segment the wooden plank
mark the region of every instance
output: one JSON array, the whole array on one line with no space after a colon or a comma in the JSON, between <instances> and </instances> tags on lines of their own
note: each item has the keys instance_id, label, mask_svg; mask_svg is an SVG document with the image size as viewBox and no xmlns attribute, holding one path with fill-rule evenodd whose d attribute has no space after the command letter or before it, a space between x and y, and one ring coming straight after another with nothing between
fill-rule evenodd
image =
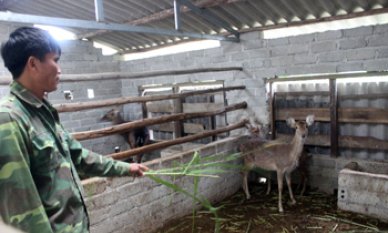
<instances>
[{"instance_id":1,"label":"wooden plank","mask_svg":"<svg viewBox=\"0 0 388 233\"><path fill-rule=\"evenodd\" d=\"M273 94L277 97L294 96L298 97L299 96L310 96L325 95L329 96L330 94L330 92L326 91L318 91L316 92L276 92Z\"/></svg>"},{"instance_id":2,"label":"wooden plank","mask_svg":"<svg viewBox=\"0 0 388 233\"><path fill-rule=\"evenodd\" d=\"M338 156L338 114L337 93L337 88L336 79L332 79L329 81L330 97L330 148L330 156L334 158Z\"/></svg>"},{"instance_id":3,"label":"wooden plank","mask_svg":"<svg viewBox=\"0 0 388 233\"><path fill-rule=\"evenodd\" d=\"M270 137L272 140L276 138L276 123L275 121L278 114L276 111L275 106L275 97L273 89L273 83L269 83L269 87L270 101L270 120L271 128Z\"/></svg>"},{"instance_id":4,"label":"wooden plank","mask_svg":"<svg viewBox=\"0 0 388 233\"><path fill-rule=\"evenodd\" d=\"M349 136L343 136L339 135L339 141L338 146L344 148L365 149L388 150L388 141L380 140L373 137ZM330 147L330 135L308 135L306 140L305 145L316 146ZM287 142L291 142L295 134L287 134L277 133L278 140Z\"/></svg>"},{"instance_id":5,"label":"wooden plank","mask_svg":"<svg viewBox=\"0 0 388 233\"><path fill-rule=\"evenodd\" d=\"M383 98L388 98L388 93L374 93L370 94L354 94L338 95L338 99L364 99L368 98L372 99Z\"/></svg>"},{"instance_id":6,"label":"wooden plank","mask_svg":"<svg viewBox=\"0 0 388 233\"><path fill-rule=\"evenodd\" d=\"M120 105L130 103L140 103L152 101L158 101L162 100L183 98L189 96L200 95L222 91L243 90L245 89L245 86L236 86L232 87L228 87L213 89L204 90L187 92L184 93L172 94L145 96L139 97L140 96L127 97L104 100L84 102L71 103L67 104L57 104L53 105L59 113L66 112L71 112L92 109L106 107L114 105Z\"/></svg>"},{"instance_id":7,"label":"wooden plank","mask_svg":"<svg viewBox=\"0 0 388 233\"><path fill-rule=\"evenodd\" d=\"M139 121L135 121L113 126L107 127L103 129L91 131L75 133L70 134L77 140L84 140L96 138L127 132L139 128L156 124L159 124L173 121L191 119L204 117L221 114L227 112L248 107L246 102L242 102L228 106L221 110L205 112L195 113L183 113L164 116L146 119L141 120Z\"/></svg>"},{"instance_id":8,"label":"wooden plank","mask_svg":"<svg viewBox=\"0 0 388 233\"><path fill-rule=\"evenodd\" d=\"M141 86L138 88L142 91L145 90L149 91L148 90L163 88L171 88L171 89L175 87L184 87L203 86L220 87L222 87L224 81L222 80L215 80L217 81L206 82L202 81L190 82L179 83L167 84L155 84L151 85ZM200 72L201 72L201 70L197 70Z\"/></svg>"},{"instance_id":9,"label":"wooden plank","mask_svg":"<svg viewBox=\"0 0 388 233\"><path fill-rule=\"evenodd\" d=\"M174 122L174 130L175 138L179 138L183 136L183 121L179 120L175 121ZM174 108L174 114L178 114L183 112L183 108L182 99L180 98L173 100ZM174 93L179 93L179 87L174 87Z\"/></svg>"},{"instance_id":10,"label":"wooden plank","mask_svg":"<svg viewBox=\"0 0 388 233\"><path fill-rule=\"evenodd\" d=\"M338 122L359 123L388 123L388 109L366 108L338 108ZM307 115L311 114L315 114L315 121L330 121L330 108L291 108L287 109L276 109L276 120L285 120L287 116L292 116L296 120L305 120Z\"/></svg>"},{"instance_id":11,"label":"wooden plank","mask_svg":"<svg viewBox=\"0 0 388 233\"><path fill-rule=\"evenodd\" d=\"M388 98L388 93L382 93L362 94L342 94L337 93L337 99L359 99L372 98L370 99L377 98ZM320 95L327 96L331 95L329 91L318 91L316 92L276 92L274 93L276 97L295 96L295 97L302 96L315 96Z\"/></svg>"},{"instance_id":12,"label":"wooden plank","mask_svg":"<svg viewBox=\"0 0 388 233\"><path fill-rule=\"evenodd\" d=\"M199 133L205 132L204 127L202 124L187 123L183 123L184 133L194 134ZM174 132L174 124L172 123L162 123L164 124L160 124L149 126L149 129L157 131L168 132Z\"/></svg>"},{"instance_id":13,"label":"wooden plank","mask_svg":"<svg viewBox=\"0 0 388 233\"><path fill-rule=\"evenodd\" d=\"M323 75L306 77L306 76L301 77L281 78L274 78L268 79L265 81L269 83L278 82L301 81L314 80L330 79L345 78L363 78L377 76L387 76L388 72L386 71L373 71L369 72L363 73L358 72L352 73L339 74Z\"/></svg>"},{"instance_id":14,"label":"wooden plank","mask_svg":"<svg viewBox=\"0 0 388 233\"><path fill-rule=\"evenodd\" d=\"M123 152L107 155L104 157L110 157L116 159L123 159L140 154L142 154L156 150L165 148L170 146L184 143L193 141L222 133L233 130L239 128L245 127L245 122L243 121L236 124L225 127L225 128L214 130L207 132L179 138L177 139L161 142L150 145L147 145L139 148L133 149Z\"/></svg>"},{"instance_id":15,"label":"wooden plank","mask_svg":"<svg viewBox=\"0 0 388 233\"><path fill-rule=\"evenodd\" d=\"M224 103L183 103L183 112L187 113L192 112L201 112L206 111L210 109L212 110L221 109L224 107ZM148 104L148 110L149 112L160 113L172 113L173 111L173 103L164 102L161 102L157 103L152 103Z\"/></svg>"},{"instance_id":16,"label":"wooden plank","mask_svg":"<svg viewBox=\"0 0 388 233\"><path fill-rule=\"evenodd\" d=\"M217 103L210 102L206 103L184 103L183 106L183 110L185 113L194 112L201 112L211 110L216 110L224 108L224 103Z\"/></svg>"}]
</instances>

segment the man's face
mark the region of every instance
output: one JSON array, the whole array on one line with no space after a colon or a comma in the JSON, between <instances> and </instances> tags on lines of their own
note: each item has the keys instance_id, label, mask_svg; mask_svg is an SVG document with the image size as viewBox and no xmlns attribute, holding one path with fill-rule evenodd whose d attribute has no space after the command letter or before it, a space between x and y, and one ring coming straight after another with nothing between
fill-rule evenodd
<instances>
[{"instance_id":1,"label":"man's face","mask_svg":"<svg viewBox=\"0 0 388 233\"><path fill-rule=\"evenodd\" d=\"M47 92L51 92L56 91L58 87L57 86L59 82L59 75L61 71L57 63L58 63L60 57L57 52L54 52L46 54L45 59L43 62L39 62L39 76L37 81L39 82L42 91Z\"/></svg>"}]
</instances>

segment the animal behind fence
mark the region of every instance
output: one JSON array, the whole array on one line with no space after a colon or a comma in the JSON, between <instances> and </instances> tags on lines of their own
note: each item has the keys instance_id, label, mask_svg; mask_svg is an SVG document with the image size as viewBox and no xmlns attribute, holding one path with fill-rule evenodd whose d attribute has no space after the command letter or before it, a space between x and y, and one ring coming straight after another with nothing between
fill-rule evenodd
<instances>
[{"instance_id":1,"label":"animal behind fence","mask_svg":"<svg viewBox=\"0 0 388 233\"><path fill-rule=\"evenodd\" d=\"M142 127L131 131L122 133L121 135L125 140L131 147L131 149L133 149L147 145L149 143L150 137L149 131L148 127ZM117 107L117 108L112 109L104 115L101 119L101 121L105 121L109 122L110 121L115 125L126 123L131 121L126 121L121 117L120 113L121 107ZM140 154L136 156L136 162L141 163L142 158L144 154Z\"/></svg>"},{"instance_id":2,"label":"animal behind fence","mask_svg":"<svg viewBox=\"0 0 388 233\"><path fill-rule=\"evenodd\" d=\"M239 150L245 154L244 158L245 166L252 168L256 166L268 171L276 171L277 175L279 194L279 212L283 212L282 200L283 181L283 177L285 174L291 200L296 203L291 186L291 171L294 170L302 153L304 144L307 137L308 131L307 127L314 123L314 115L310 115L306 117L306 122L302 121L297 122L291 117L286 119L288 125L296 130L294 138L291 143L266 142L260 139L251 139L240 145ZM248 189L247 178L249 171L244 169L242 171L244 181L243 182L243 188L249 200L251 196Z\"/></svg>"}]
</instances>

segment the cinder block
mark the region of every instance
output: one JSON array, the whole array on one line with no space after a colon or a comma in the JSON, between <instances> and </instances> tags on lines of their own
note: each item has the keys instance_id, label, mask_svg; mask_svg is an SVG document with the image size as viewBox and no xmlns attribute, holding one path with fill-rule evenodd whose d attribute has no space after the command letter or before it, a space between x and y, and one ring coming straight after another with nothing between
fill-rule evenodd
<instances>
[{"instance_id":1,"label":"cinder block","mask_svg":"<svg viewBox=\"0 0 388 233\"><path fill-rule=\"evenodd\" d=\"M331 64L331 63L329 64L321 64L314 66L311 67L311 72L314 73L332 73L336 72L336 65L335 63Z\"/></svg>"},{"instance_id":2,"label":"cinder block","mask_svg":"<svg viewBox=\"0 0 388 233\"><path fill-rule=\"evenodd\" d=\"M319 53L318 56L318 60L321 62L331 62L344 61L346 56L344 51L329 51L331 52L327 52Z\"/></svg>"},{"instance_id":3,"label":"cinder block","mask_svg":"<svg viewBox=\"0 0 388 233\"><path fill-rule=\"evenodd\" d=\"M347 51L347 59L351 61L352 60L364 60L371 59L375 58L376 54L376 49L360 49L362 50L357 50Z\"/></svg>"},{"instance_id":4,"label":"cinder block","mask_svg":"<svg viewBox=\"0 0 388 233\"><path fill-rule=\"evenodd\" d=\"M380 36L382 35L375 35L377 36L372 36L368 38L368 47L375 47L382 46L386 46L387 38L388 40L388 35Z\"/></svg>"},{"instance_id":5,"label":"cinder block","mask_svg":"<svg viewBox=\"0 0 388 233\"><path fill-rule=\"evenodd\" d=\"M267 41L267 46L270 47L275 47L284 45L288 45L289 44L289 40L286 36L285 38L269 39Z\"/></svg>"},{"instance_id":6,"label":"cinder block","mask_svg":"<svg viewBox=\"0 0 388 233\"><path fill-rule=\"evenodd\" d=\"M275 76L275 74L276 70L274 69L255 69L254 72L255 77L258 78L270 78Z\"/></svg>"},{"instance_id":7,"label":"cinder block","mask_svg":"<svg viewBox=\"0 0 388 233\"><path fill-rule=\"evenodd\" d=\"M124 184L116 188L117 192L120 194L120 199L127 198L143 192L144 191L143 186L139 181L138 183L134 183ZM113 185L118 185L114 183L113 181Z\"/></svg>"},{"instance_id":8,"label":"cinder block","mask_svg":"<svg viewBox=\"0 0 388 233\"><path fill-rule=\"evenodd\" d=\"M342 38L343 32L343 30L337 30L333 31L327 31L319 33L316 34L316 37L317 41L321 41L328 40L338 39Z\"/></svg>"},{"instance_id":9,"label":"cinder block","mask_svg":"<svg viewBox=\"0 0 388 233\"><path fill-rule=\"evenodd\" d=\"M360 71L365 70L363 62L353 62L349 63L349 62L347 63L342 63L337 66L337 72L343 72L356 71Z\"/></svg>"},{"instance_id":10,"label":"cinder block","mask_svg":"<svg viewBox=\"0 0 388 233\"><path fill-rule=\"evenodd\" d=\"M287 67L284 73L284 74L278 72L278 69L277 72L275 74L279 76L282 75L286 74L289 75L306 74L312 73L311 68L313 66L304 66L298 65L300 66Z\"/></svg>"},{"instance_id":11,"label":"cinder block","mask_svg":"<svg viewBox=\"0 0 388 233\"><path fill-rule=\"evenodd\" d=\"M97 53L92 53L88 52L90 53L84 53L82 54L83 58L83 60L88 61L97 61L99 57Z\"/></svg>"},{"instance_id":12,"label":"cinder block","mask_svg":"<svg viewBox=\"0 0 388 233\"><path fill-rule=\"evenodd\" d=\"M110 207L110 217L114 217L121 214L130 212L133 208L134 207L134 203L132 199L133 198L129 198L121 201L115 204Z\"/></svg>"},{"instance_id":13,"label":"cinder block","mask_svg":"<svg viewBox=\"0 0 388 233\"><path fill-rule=\"evenodd\" d=\"M244 52L237 52L233 53L227 55L231 57L231 61L239 61L244 60L248 58L248 54Z\"/></svg>"},{"instance_id":14,"label":"cinder block","mask_svg":"<svg viewBox=\"0 0 388 233\"><path fill-rule=\"evenodd\" d=\"M336 50L337 48L337 42L335 41L322 41L324 42L320 42L312 43L311 46L311 51L315 53L318 52L329 51Z\"/></svg>"},{"instance_id":15,"label":"cinder block","mask_svg":"<svg viewBox=\"0 0 388 233\"><path fill-rule=\"evenodd\" d=\"M266 44L266 40L262 40L262 39L260 40L250 40L242 41L243 45L243 50L247 50L258 49L264 48Z\"/></svg>"},{"instance_id":16,"label":"cinder block","mask_svg":"<svg viewBox=\"0 0 388 233\"><path fill-rule=\"evenodd\" d=\"M387 69L387 65L388 59L380 59L378 60L374 60L365 62L364 65L365 66L364 68L368 71L382 71Z\"/></svg>"},{"instance_id":17,"label":"cinder block","mask_svg":"<svg viewBox=\"0 0 388 233\"><path fill-rule=\"evenodd\" d=\"M311 34L301 35L296 36L292 36L288 38L289 43L292 45L289 46L293 46L292 44L298 44L302 43L307 44L315 41L315 33Z\"/></svg>"},{"instance_id":18,"label":"cinder block","mask_svg":"<svg viewBox=\"0 0 388 233\"><path fill-rule=\"evenodd\" d=\"M111 191L113 192L106 192L102 194L98 195L94 195L91 200L93 204L96 209L104 207L108 205L111 205L117 202L119 198L120 194L116 191Z\"/></svg>"},{"instance_id":19,"label":"cinder block","mask_svg":"<svg viewBox=\"0 0 388 233\"><path fill-rule=\"evenodd\" d=\"M297 64L307 64L316 63L317 61L317 59L316 54L306 53L299 53L301 54L296 54L294 57L294 63Z\"/></svg>"},{"instance_id":20,"label":"cinder block","mask_svg":"<svg viewBox=\"0 0 388 233\"><path fill-rule=\"evenodd\" d=\"M366 27L362 27L351 29L349 29L343 30L343 36L346 37L352 37L365 36L372 35L373 33L373 27L367 26Z\"/></svg>"},{"instance_id":21,"label":"cinder block","mask_svg":"<svg viewBox=\"0 0 388 233\"><path fill-rule=\"evenodd\" d=\"M304 43L302 44L295 44L291 46L288 46L287 49L287 54L291 54L306 53L308 52L309 46L309 45Z\"/></svg>"},{"instance_id":22,"label":"cinder block","mask_svg":"<svg viewBox=\"0 0 388 233\"><path fill-rule=\"evenodd\" d=\"M377 52L378 55L377 58L388 58L388 49L384 48L379 48Z\"/></svg>"},{"instance_id":23,"label":"cinder block","mask_svg":"<svg viewBox=\"0 0 388 233\"><path fill-rule=\"evenodd\" d=\"M290 66L293 62L294 61L293 57L287 56L283 56L285 57L278 57L271 59L271 65L272 67L276 67L281 66L279 67L286 66Z\"/></svg>"},{"instance_id":24,"label":"cinder block","mask_svg":"<svg viewBox=\"0 0 388 233\"><path fill-rule=\"evenodd\" d=\"M244 33L240 34L240 38L242 41L253 40L257 40L261 38L262 38L262 32L258 31L256 31L252 32Z\"/></svg>"},{"instance_id":25,"label":"cinder block","mask_svg":"<svg viewBox=\"0 0 388 233\"><path fill-rule=\"evenodd\" d=\"M284 56L287 55L287 46L279 46L281 47L276 47L270 50L270 54L271 58Z\"/></svg>"},{"instance_id":26,"label":"cinder block","mask_svg":"<svg viewBox=\"0 0 388 233\"><path fill-rule=\"evenodd\" d=\"M381 25L376 25L372 28L374 28L374 33L377 34L386 34L388 31L388 24L383 24Z\"/></svg>"}]
</instances>

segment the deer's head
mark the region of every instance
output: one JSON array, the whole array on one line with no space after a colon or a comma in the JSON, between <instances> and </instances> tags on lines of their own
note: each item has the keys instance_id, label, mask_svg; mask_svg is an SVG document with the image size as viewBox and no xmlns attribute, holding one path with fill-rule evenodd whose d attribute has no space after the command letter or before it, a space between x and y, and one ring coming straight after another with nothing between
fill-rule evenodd
<instances>
[{"instance_id":1,"label":"deer's head","mask_svg":"<svg viewBox=\"0 0 388 233\"><path fill-rule=\"evenodd\" d=\"M121 108L123 107L119 106L117 107L116 107L107 112L101 119L101 121L103 121L108 122L117 120L118 116L119 118Z\"/></svg>"},{"instance_id":2,"label":"deer's head","mask_svg":"<svg viewBox=\"0 0 388 233\"><path fill-rule=\"evenodd\" d=\"M310 126L314 123L315 115L309 115L306 117L306 121L301 121L295 122L294 118L288 116L286 120L289 127L297 129L296 130L295 136L296 136L303 140L306 139L306 138L308 134L308 126Z\"/></svg>"}]
</instances>

